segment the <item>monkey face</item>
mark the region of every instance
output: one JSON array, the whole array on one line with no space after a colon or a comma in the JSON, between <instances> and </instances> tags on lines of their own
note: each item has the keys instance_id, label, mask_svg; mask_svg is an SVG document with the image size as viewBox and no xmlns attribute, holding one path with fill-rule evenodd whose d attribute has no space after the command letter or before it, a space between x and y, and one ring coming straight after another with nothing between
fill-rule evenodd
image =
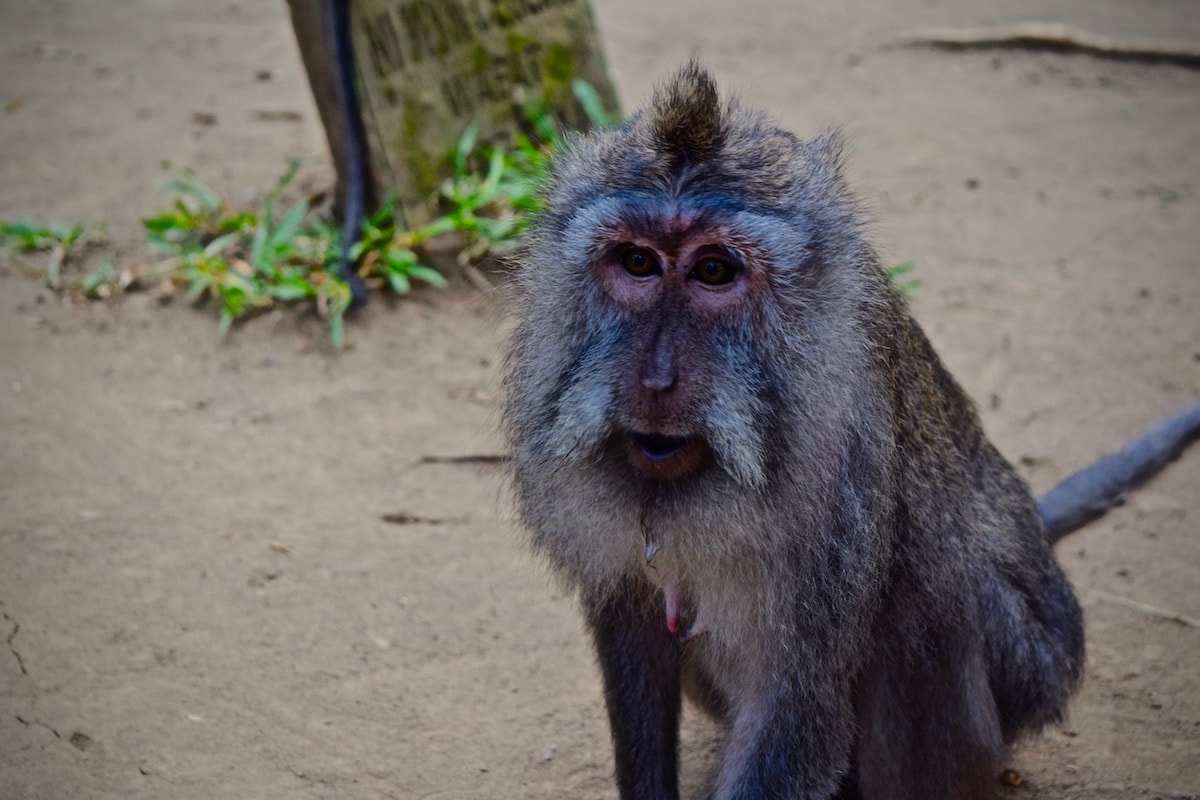
<instances>
[{"instance_id":1,"label":"monkey face","mask_svg":"<svg viewBox=\"0 0 1200 800\"><path fill-rule=\"evenodd\" d=\"M842 365L862 355L853 330L873 305L872 256L859 236L856 212L838 176L839 147L836 137L801 142L750 111L706 106L720 125L694 120L676 125L661 113L648 113L619 128L596 131L561 152L545 190L546 206L527 234L515 285L520 311L508 361L506 418L518 474L550 481L570 472L594 484L671 483L673 491L712 491L715 481L731 481L742 489L761 490L787 446L829 447L822 420L848 390Z\"/></svg>"},{"instance_id":2,"label":"monkey face","mask_svg":"<svg viewBox=\"0 0 1200 800\"><path fill-rule=\"evenodd\" d=\"M538 272L546 296L570 291L571 303L531 307L530 330L541 329L536 345L557 356L539 387L549 407L539 451L545 444L576 467L628 474L657 481L682 481L714 469L747 486L763 481L767 425L773 417L766 404L767 369L759 355L754 329L770 279L768 255L745 222L754 215L732 215L717 197L639 192L602 197L576 212L564 230L554 236L553 263L540 260L526 268Z\"/></svg>"},{"instance_id":3,"label":"monkey face","mask_svg":"<svg viewBox=\"0 0 1200 800\"><path fill-rule=\"evenodd\" d=\"M639 213L623 215L612 224L600 227L589 251L591 276L599 290L597 302L613 309L628 325L627 346L618 376L615 432L630 466L646 476L663 481L683 478L713 465L712 432L721 426L713 417L714 399L710 393L716 379L726 368L721 357L711 350L712 330L723 325L734 328L765 280L765 271L753 248L703 214L682 209L672 202L652 214L643 202Z\"/></svg>"}]
</instances>

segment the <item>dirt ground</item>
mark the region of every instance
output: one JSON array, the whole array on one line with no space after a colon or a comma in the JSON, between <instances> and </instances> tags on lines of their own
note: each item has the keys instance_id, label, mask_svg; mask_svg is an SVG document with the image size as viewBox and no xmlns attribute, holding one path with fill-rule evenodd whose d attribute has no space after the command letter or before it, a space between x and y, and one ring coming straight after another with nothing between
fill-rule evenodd
<instances>
[{"instance_id":1,"label":"dirt ground","mask_svg":"<svg viewBox=\"0 0 1200 800\"><path fill-rule=\"evenodd\" d=\"M159 305L148 293L105 304L63 302L8 261L0 261L0 658L0 796L7 798L613 798L608 737L595 666L574 608L524 550L497 467L420 463L423 456L496 452L499 302L459 280L451 290L372 306L350 326L346 351L330 352L320 324L305 313L268 313L219 343L211 311ZM1038 491L1200 392L1200 71L1033 52L955 54L887 46L914 28L1061 20L1107 35L1200 39L1200 12L1193 0L1019 0L1010 3L862 0L841 4L766 0L598 0L596 10L613 74L628 108L687 56L699 55L727 86L805 136L838 124L851 134L851 178L871 208L884 260L916 264L915 310L953 371L978 400L991 435ZM293 157L304 158L303 187L327 186L332 174L282 3L126 0L117 14L104 2L4 3L0 39L0 214L106 224L117 260L145 259L138 218L165 204L160 160L186 164L235 202L261 197ZM1086 607L1090 663L1068 723L1022 745L1012 758L1026 782L999 797L1089 799L1200 797L1200 630L1126 602L1200 619L1200 451L1192 451L1113 514L1066 539L1057 549ZM711 758L715 732L693 713L685 722L684 784L697 787Z\"/></svg>"}]
</instances>

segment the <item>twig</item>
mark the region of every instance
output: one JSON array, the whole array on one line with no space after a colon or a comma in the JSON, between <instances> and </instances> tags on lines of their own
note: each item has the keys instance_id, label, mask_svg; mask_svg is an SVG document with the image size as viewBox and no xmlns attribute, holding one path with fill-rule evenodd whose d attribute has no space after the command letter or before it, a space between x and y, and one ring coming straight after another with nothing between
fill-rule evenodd
<instances>
[{"instance_id":1,"label":"twig","mask_svg":"<svg viewBox=\"0 0 1200 800\"><path fill-rule=\"evenodd\" d=\"M419 463L424 464L493 464L504 463L510 459L510 455L503 453L478 453L476 454L452 455L425 455L420 458Z\"/></svg>"},{"instance_id":2,"label":"twig","mask_svg":"<svg viewBox=\"0 0 1200 800\"><path fill-rule=\"evenodd\" d=\"M171 256L142 266L145 271L135 277L139 278L150 277L161 277L170 274L176 270L182 261L181 256Z\"/></svg>"},{"instance_id":3,"label":"twig","mask_svg":"<svg viewBox=\"0 0 1200 800\"><path fill-rule=\"evenodd\" d=\"M494 286L478 268L471 264L466 264L461 267L465 275L478 291L485 294L489 294L494 290Z\"/></svg>"},{"instance_id":4,"label":"twig","mask_svg":"<svg viewBox=\"0 0 1200 800\"><path fill-rule=\"evenodd\" d=\"M47 287L53 290L59 289L62 284L61 273L61 269L67 253L66 249L57 243L50 246L50 255L47 264L44 280Z\"/></svg>"},{"instance_id":5,"label":"twig","mask_svg":"<svg viewBox=\"0 0 1200 800\"><path fill-rule=\"evenodd\" d=\"M1200 69L1200 44L1188 40L1139 37L1110 37L1060 23L1026 22L1007 25L957 29L932 29L917 32L899 42L902 46L925 47L948 50L1018 49L1090 54L1109 59L1171 64Z\"/></svg>"},{"instance_id":6,"label":"twig","mask_svg":"<svg viewBox=\"0 0 1200 800\"><path fill-rule=\"evenodd\" d=\"M47 271L45 267L36 264L27 258L20 254L12 254L10 256L25 277L33 279L42 279L46 277Z\"/></svg>"},{"instance_id":7,"label":"twig","mask_svg":"<svg viewBox=\"0 0 1200 800\"><path fill-rule=\"evenodd\" d=\"M1160 608L1121 596L1114 595L1098 590L1092 590L1092 594L1100 598L1152 616L1175 622L1189 627L1200 628L1200 620L1177 612Z\"/></svg>"},{"instance_id":8,"label":"twig","mask_svg":"<svg viewBox=\"0 0 1200 800\"><path fill-rule=\"evenodd\" d=\"M467 521L467 517L430 517L422 516L405 511L381 514L380 519L385 522L398 525L419 524L439 525L449 523L462 523Z\"/></svg>"}]
</instances>

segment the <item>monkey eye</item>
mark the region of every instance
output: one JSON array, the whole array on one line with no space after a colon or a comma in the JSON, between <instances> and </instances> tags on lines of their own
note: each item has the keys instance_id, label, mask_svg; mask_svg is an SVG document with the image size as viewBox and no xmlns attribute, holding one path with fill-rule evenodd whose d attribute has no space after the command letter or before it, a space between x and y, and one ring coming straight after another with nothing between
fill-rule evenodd
<instances>
[{"instance_id":1,"label":"monkey eye","mask_svg":"<svg viewBox=\"0 0 1200 800\"><path fill-rule=\"evenodd\" d=\"M661 272L657 259L653 252L644 247L632 246L622 252L620 262L623 268L631 275L635 277L647 277Z\"/></svg>"},{"instance_id":2,"label":"monkey eye","mask_svg":"<svg viewBox=\"0 0 1200 800\"><path fill-rule=\"evenodd\" d=\"M728 261L715 257L705 257L698 262L691 272L691 276L702 283L709 286L719 286L732 282L737 274L737 268Z\"/></svg>"}]
</instances>

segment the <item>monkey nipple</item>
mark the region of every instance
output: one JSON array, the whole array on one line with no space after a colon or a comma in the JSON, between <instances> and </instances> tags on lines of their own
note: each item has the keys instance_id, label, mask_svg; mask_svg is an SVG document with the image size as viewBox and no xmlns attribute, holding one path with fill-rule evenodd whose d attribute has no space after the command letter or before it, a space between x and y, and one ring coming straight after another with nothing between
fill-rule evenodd
<instances>
[{"instance_id":1,"label":"monkey nipple","mask_svg":"<svg viewBox=\"0 0 1200 800\"><path fill-rule=\"evenodd\" d=\"M679 628L680 612L680 595L678 587L674 583L670 583L663 587L665 606L666 625L668 629L672 634L676 634Z\"/></svg>"},{"instance_id":2,"label":"monkey nipple","mask_svg":"<svg viewBox=\"0 0 1200 800\"><path fill-rule=\"evenodd\" d=\"M685 644L704 634L709 632L709 626L700 619L694 619L686 629L681 631L681 611L680 592L678 586L673 582L669 582L662 588L664 599L666 623L667 628L670 633L676 635L680 644Z\"/></svg>"}]
</instances>

